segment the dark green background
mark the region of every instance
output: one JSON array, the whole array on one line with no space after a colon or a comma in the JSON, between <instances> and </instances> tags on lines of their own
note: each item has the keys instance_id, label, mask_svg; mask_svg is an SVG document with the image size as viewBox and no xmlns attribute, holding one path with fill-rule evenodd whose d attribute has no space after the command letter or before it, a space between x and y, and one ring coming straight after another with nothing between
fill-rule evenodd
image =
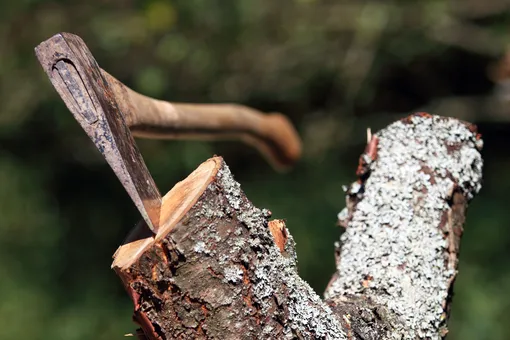
<instances>
[{"instance_id":1,"label":"dark green background","mask_svg":"<svg viewBox=\"0 0 510 340\"><path fill-rule=\"evenodd\" d=\"M453 306L450 339L510 339L510 277L509 152L510 117L504 97L506 87L492 83L487 70L502 55L509 40L510 13L501 0L414 1L224 0L138 1L124 0L81 1L1 0L0 5L0 339L124 339L123 334L133 332L131 303L110 267L112 254L140 217L119 182L60 100L34 56L33 49L38 43L63 30L77 34L84 39L102 67L139 92L171 101L243 103L265 111L279 111L288 115L296 125L304 142L303 160L288 174L276 174L255 151L241 144L139 140L140 149L161 191L165 192L215 153L223 156L250 199L259 207L270 209L276 218L284 218L297 243L301 275L321 294L334 269L333 244L341 232L336 224L336 214L345 206L342 186L353 180L359 154L363 151L367 125L376 130L418 109L476 122L485 138L485 182L482 192L473 202L469 210Z\"/></svg>"}]
</instances>

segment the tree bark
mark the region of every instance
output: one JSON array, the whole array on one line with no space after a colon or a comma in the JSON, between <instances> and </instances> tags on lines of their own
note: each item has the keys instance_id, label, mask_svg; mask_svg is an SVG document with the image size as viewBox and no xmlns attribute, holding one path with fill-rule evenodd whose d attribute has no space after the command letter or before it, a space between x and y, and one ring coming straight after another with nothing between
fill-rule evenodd
<instances>
[{"instance_id":1,"label":"tree bark","mask_svg":"<svg viewBox=\"0 0 510 340\"><path fill-rule=\"evenodd\" d=\"M446 323L458 259L458 250L467 203L480 188L482 160L479 152L481 140L474 126L447 118L418 114L393 124L373 137L361 158L357 173L359 179L347 190L347 209L338 216L346 230L337 246L337 270L328 286L323 301L297 274L294 242L282 220L270 221L270 211L257 209L246 197L219 156L205 162L186 179L178 184L164 197L160 228L156 236L151 235L145 224L139 224L116 253L113 267L134 303L134 321L140 325L139 337L150 339L441 339L447 334Z\"/></svg>"},{"instance_id":2,"label":"tree bark","mask_svg":"<svg viewBox=\"0 0 510 340\"><path fill-rule=\"evenodd\" d=\"M344 319L344 327L351 328L354 339L441 339L448 333L446 325L449 314L453 285L457 271L459 247L468 202L481 189L482 159L480 153L482 141L474 125L451 119L419 113L391 125L373 137L361 157L357 173L359 178L347 190L347 206L339 215L339 224L347 228L337 246L337 271L326 289L325 296L329 305L338 313L349 314L349 319Z\"/></svg>"}]
</instances>

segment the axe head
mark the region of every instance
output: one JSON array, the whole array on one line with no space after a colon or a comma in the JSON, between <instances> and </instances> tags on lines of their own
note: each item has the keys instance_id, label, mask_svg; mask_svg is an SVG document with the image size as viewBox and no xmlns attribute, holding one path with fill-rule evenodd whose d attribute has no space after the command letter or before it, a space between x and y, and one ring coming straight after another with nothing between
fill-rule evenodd
<instances>
[{"instance_id":1,"label":"axe head","mask_svg":"<svg viewBox=\"0 0 510 340\"><path fill-rule=\"evenodd\" d=\"M91 53L82 39L75 35L67 33L60 33L38 45L35 50L38 59L55 88L69 109L109 164L137 207L150 229L156 234L159 224L161 204L161 195L140 154L130 130L126 123L124 113L120 110L113 92L101 74L101 70Z\"/></svg>"}]
</instances>

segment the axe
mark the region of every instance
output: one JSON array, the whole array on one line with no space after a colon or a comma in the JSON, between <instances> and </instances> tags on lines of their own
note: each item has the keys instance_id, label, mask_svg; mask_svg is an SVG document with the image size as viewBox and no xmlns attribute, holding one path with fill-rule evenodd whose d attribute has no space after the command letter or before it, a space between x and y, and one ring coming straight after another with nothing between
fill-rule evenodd
<instances>
[{"instance_id":1,"label":"axe","mask_svg":"<svg viewBox=\"0 0 510 340\"><path fill-rule=\"evenodd\" d=\"M99 66L84 42L80 37L67 33L59 33L38 45L35 50L38 59L61 98L109 164L142 215L144 220L153 232L157 233L160 222L161 195L137 147L133 137L176 139L235 139L243 141L257 148L277 170L290 167L301 155L301 142L293 126L285 116L277 113L266 114L242 105L230 104L194 104L172 103L147 97L132 90L103 70Z\"/></svg>"}]
</instances>

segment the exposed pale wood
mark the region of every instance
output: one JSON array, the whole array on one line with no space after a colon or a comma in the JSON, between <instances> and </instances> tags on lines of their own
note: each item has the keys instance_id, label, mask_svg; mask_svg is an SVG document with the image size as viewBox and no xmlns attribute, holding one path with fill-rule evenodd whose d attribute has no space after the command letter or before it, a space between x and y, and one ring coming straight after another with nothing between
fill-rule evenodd
<instances>
[{"instance_id":1,"label":"exposed pale wood","mask_svg":"<svg viewBox=\"0 0 510 340\"><path fill-rule=\"evenodd\" d=\"M214 178L221 164L221 159L216 157L209 160L203 163L184 180L179 182L163 197L162 201L160 221L160 228L155 236L147 230L147 226L143 223L139 224L135 230L130 234L124 244L118 250L114 256L115 260L111 267L118 267L124 269L131 265L143 252L155 242L166 236L175 225L188 211L192 207L209 184Z\"/></svg>"},{"instance_id":2,"label":"exposed pale wood","mask_svg":"<svg viewBox=\"0 0 510 340\"><path fill-rule=\"evenodd\" d=\"M268 226L271 233L274 239L276 245L277 245L281 252L283 252L285 248L286 243L288 239L287 231L286 226L284 220L278 219L280 220L273 220L268 222Z\"/></svg>"}]
</instances>

